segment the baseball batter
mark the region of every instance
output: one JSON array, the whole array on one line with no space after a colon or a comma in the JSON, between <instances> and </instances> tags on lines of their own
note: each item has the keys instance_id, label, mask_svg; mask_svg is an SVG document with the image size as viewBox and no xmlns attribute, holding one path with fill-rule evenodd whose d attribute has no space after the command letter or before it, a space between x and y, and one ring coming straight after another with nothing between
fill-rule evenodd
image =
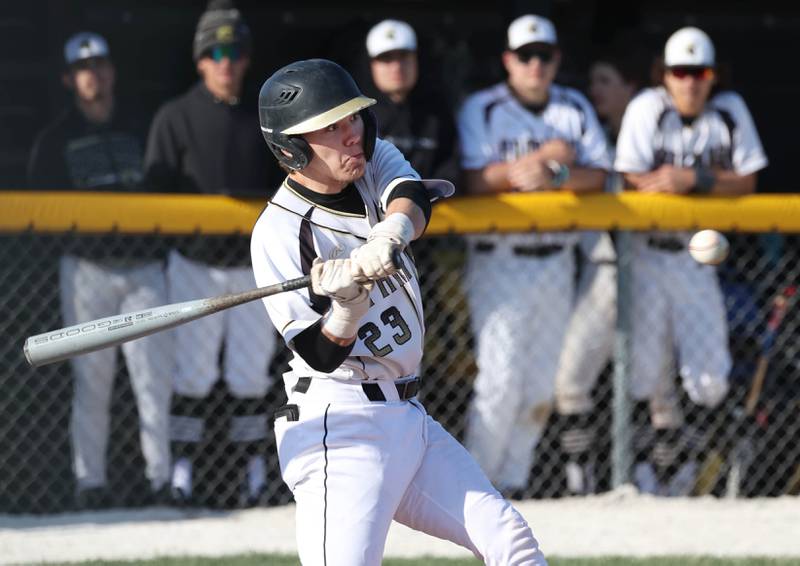
<instances>
[{"instance_id":1,"label":"baseball batter","mask_svg":"<svg viewBox=\"0 0 800 566\"><path fill-rule=\"evenodd\" d=\"M391 519L466 547L489 565L547 564L530 529L518 512L497 492L465 449L427 414L416 396L425 329L417 275L411 255L405 252L400 270L392 262L392 254L423 233L431 211L431 200L453 193L451 182L421 179L392 144L376 138L375 120L367 108L376 102L364 96L348 73L330 60L298 61L279 70L264 83L259 99L261 126L270 149L289 174L257 222L251 242L253 268L258 285L267 285L311 273L314 289L281 294L264 300L269 317L295 355L284 378L289 403L275 413L275 431L283 479L293 492L297 505L297 536L300 559L304 565L379 565Z\"/></svg>"},{"instance_id":2,"label":"baseball batter","mask_svg":"<svg viewBox=\"0 0 800 566\"><path fill-rule=\"evenodd\" d=\"M730 90L711 95L715 80L715 49L709 37L699 29L690 27L676 31L666 43L664 85L645 90L627 106L618 140L615 166L636 190L653 193L741 195L755 190L757 172L768 164L755 127L743 99ZM731 359L728 347L728 331L723 300L714 268L696 263L687 252L688 233L647 233L636 236L633 267L634 285L632 356L633 394L636 399L652 399L657 393L669 399L673 381L664 382L664 370L674 349L683 386L692 402L707 407L716 407L727 393ZM682 416L673 402L652 408L652 421L657 433L654 455L660 455L654 463L661 489L678 494L680 489L669 486L678 462Z\"/></svg>"},{"instance_id":3,"label":"baseball batter","mask_svg":"<svg viewBox=\"0 0 800 566\"><path fill-rule=\"evenodd\" d=\"M572 305L574 272L573 248L579 236L575 233L518 233L514 234L483 234L471 237L467 284L479 371L475 383L475 395L467 423L466 444L493 482L502 490L510 494L526 489L534 451L550 415L559 356ZM458 119L467 190L472 193L555 190L565 187L575 191L601 190L610 164L605 137L591 106L580 92L553 83L560 57L555 28L548 19L528 14L513 21L508 29L508 48L502 56L509 80L474 94L465 102Z\"/></svg>"}]
</instances>

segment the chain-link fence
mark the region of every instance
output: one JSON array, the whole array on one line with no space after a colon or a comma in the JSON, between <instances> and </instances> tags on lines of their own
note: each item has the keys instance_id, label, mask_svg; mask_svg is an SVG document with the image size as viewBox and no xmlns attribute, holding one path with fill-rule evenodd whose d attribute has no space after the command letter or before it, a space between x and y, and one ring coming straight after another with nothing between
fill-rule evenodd
<instances>
[{"instance_id":1,"label":"chain-link fence","mask_svg":"<svg viewBox=\"0 0 800 566\"><path fill-rule=\"evenodd\" d=\"M414 245L425 301L427 332L421 397L429 412L477 454L495 482L513 497L554 497L609 489L612 485L614 398L613 336L623 330L615 316L618 307L629 308L632 350L626 364L635 398L630 406L632 468L626 472L641 488L661 494L776 495L800 490L800 352L796 301L800 248L797 235L730 233L731 256L717 269L691 264L680 238L633 234L632 284L617 306L617 265L613 258L588 258L577 234L542 245L526 246L498 238L452 235L426 238ZM292 500L280 477L271 430L259 441L260 415L269 414L286 400L279 375L287 368L287 349L271 333L265 338L255 319L219 314L220 323L182 341L171 333L155 335L159 363L144 364L141 349L112 358L109 410L101 393L82 392L84 416L76 419L71 406L81 387L91 387L93 370L65 362L34 369L26 365L21 349L25 337L66 325L70 316L94 318L174 300L169 284L185 283L183 298L199 298L247 286L247 277L229 274L248 263L249 236L38 233L29 230L0 236L3 341L0 374L0 512L58 513L86 503L76 499L78 473L91 488L106 483L99 505L138 506L167 501L154 487L172 478L165 438L168 427L157 379L169 380L179 351L193 371L170 410L184 417L182 441L194 439L191 504L215 507L280 504ZM190 265L214 265L207 279L190 270L174 275L176 249ZM267 485L255 498L247 496L262 454ZM752 378L765 351L769 359L764 381L754 387ZM729 375L730 392L714 390L715 371ZM95 304L93 309L65 306L70 296ZM731 356L715 348L723 338ZM237 342L255 341L248 349Z\"/></svg>"}]
</instances>

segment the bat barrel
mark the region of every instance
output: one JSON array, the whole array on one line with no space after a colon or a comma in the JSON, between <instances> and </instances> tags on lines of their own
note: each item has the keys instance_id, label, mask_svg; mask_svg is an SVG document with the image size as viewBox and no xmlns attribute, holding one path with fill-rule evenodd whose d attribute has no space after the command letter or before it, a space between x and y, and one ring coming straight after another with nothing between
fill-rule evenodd
<instances>
[{"instance_id":1,"label":"bat barrel","mask_svg":"<svg viewBox=\"0 0 800 566\"><path fill-rule=\"evenodd\" d=\"M25 342L23 350L26 359L30 365L37 367L147 336L222 310L275 294L307 287L310 283L310 276L305 276L272 285L238 293L180 303L166 305L91 321L30 337Z\"/></svg>"},{"instance_id":2,"label":"bat barrel","mask_svg":"<svg viewBox=\"0 0 800 566\"><path fill-rule=\"evenodd\" d=\"M204 300L163 306L147 311L141 311L93 321L30 337L26 339L23 349L26 359L30 365L37 367L133 340L185 323L210 313L214 307Z\"/></svg>"}]
</instances>

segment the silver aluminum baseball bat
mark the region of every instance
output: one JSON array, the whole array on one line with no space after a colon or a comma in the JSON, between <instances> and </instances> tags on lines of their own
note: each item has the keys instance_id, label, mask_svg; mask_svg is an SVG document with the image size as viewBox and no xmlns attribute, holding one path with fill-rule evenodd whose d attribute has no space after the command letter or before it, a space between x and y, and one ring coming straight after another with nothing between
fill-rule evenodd
<instances>
[{"instance_id":1,"label":"silver aluminum baseball bat","mask_svg":"<svg viewBox=\"0 0 800 566\"><path fill-rule=\"evenodd\" d=\"M95 320L37 335L27 338L24 345L24 354L29 364L37 367L126 342L165 330L232 307L276 294L308 287L311 281L310 275L243 292L172 304L112 316Z\"/></svg>"},{"instance_id":2,"label":"silver aluminum baseball bat","mask_svg":"<svg viewBox=\"0 0 800 566\"><path fill-rule=\"evenodd\" d=\"M311 276L307 275L272 285L238 293L161 306L107 317L33 336L26 339L23 350L29 364L36 367L64 360L68 358L113 346L165 330L232 307L276 294L308 287L311 283ZM396 249L391 256L396 269L403 269L402 253Z\"/></svg>"}]
</instances>

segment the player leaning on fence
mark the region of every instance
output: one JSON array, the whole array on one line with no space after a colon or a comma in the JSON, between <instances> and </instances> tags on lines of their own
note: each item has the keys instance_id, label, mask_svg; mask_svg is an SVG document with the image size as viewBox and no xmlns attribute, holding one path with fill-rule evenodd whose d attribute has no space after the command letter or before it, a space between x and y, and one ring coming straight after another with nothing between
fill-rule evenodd
<instances>
[{"instance_id":1,"label":"player leaning on fence","mask_svg":"<svg viewBox=\"0 0 800 566\"><path fill-rule=\"evenodd\" d=\"M691 401L703 407L716 407L726 396L731 365L725 307L714 268L698 264L690 256L686 248L689 233L647 233L634 236L632 371L633 397L639 400L650 400L651 421L657 432L650 463L641 460L636 469L636 481L643 490L676 495L690 491L694 478L692 452L702 447L690 446L682 432L683 421L671 375L663 369L676 363L683 385ZM757 172L768 164L750 113L740 95L727 90L712 95L715 82L715 49L709 37L697 28L682 28L671 36L665 45L663 86L647 89L632 101L625 112L618 140L615 167L636 190L649 193L741 195L755 190ZM648 458L647 449L639 458Z\"/></svg>"},{"instance_id":2,"label":"player leaning on fence","mask_svg":"<svg viewBox=\"0 0 800 566\"><path fill-rule=\"evenodd\" d=\"M467 287L477 348L478 375L467 425L466 444L497 487L514 496L526 488L535 448L543 432L551 409L559 354L572 303L574 272L573 250L578 233L487 234L471 237ZM548 19L526 14L509 25L507 49L502 56L509 80L472 95L465 103L459 115L459 131L467 190L473 194L515 191L547 191L565 188L576 192L601 191L610 163L604 134L588 101L577 91L553 83L561 57L554 26Z\"/></svg>"},{"instance_id":3,"label":"player leaning on fence","mask_svg":"<svg viewBox=\"0 0 800 566\"><path fill-rule=\"evenodd\" d=\"M350 75L335 63L320 59L296 62L276 72L263 85L260 96L261 126L270 149L290 173L252 230L251 251L255 276L260 287L311 273L313 288L283 294L263 300L270 318L293 352L290 371L283 376L289 403L276 412L275 431L282 474L297 503L297 538L301 562L306 565L379 566L391 520L464 546L490 565L547 564L525 520L494 488L464 448L427 414L416 396L424 336L423 315L417 273L410 254L404 252L402 269L396 270L391 255L424 232L434 199L453 193L448 181L422 180L394 146L376 137L374 118L367 108L376 101L363 96Z\"/></svg>"},{"instance_id":4,"label":"player leaning on fence","mask_svg":"<svg viewBox=\"0 0 800 566\"><path fill-rule=\"evenodd\" d=\"M64 47L65 65L61 79L73 96L73 102L60 117L38 135L29 162L29 186L41 190L140 191L143 172L143 121L130 107L120 108L114 92L116 70L107 41L97 33L83 32L70 37ZM138 247L126 250L126 259L120 259L118 242L103 241L79 244L75 238L67 238L70 247L59 261L59 280L63 321L68 325L128 311L152 307L166 302L167 296L162 259L159 253ZM110 414L113 386L117 372L117 347L73 358L74 392L70 425L74 474L76 478L76 507L81 508L105 507L115 502L108 489L107 453L111 424ZM168 414L170 391L168 374L172 359L171 337L167 334L125 344L122 349L136 397L140 424L140 441L154 500L163 500L163 488L169 478Z\"/></svg>"}]
</instances>

